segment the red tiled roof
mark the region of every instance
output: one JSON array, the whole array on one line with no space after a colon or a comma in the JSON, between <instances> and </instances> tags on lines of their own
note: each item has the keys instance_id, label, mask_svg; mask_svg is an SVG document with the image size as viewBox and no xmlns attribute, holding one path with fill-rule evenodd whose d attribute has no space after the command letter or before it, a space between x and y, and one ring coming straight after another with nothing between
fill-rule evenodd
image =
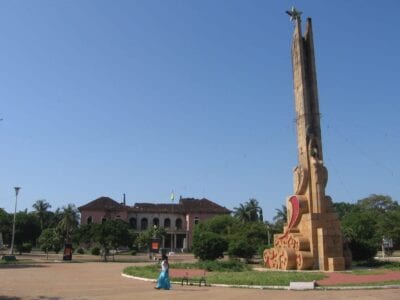
<instances>
[{"instance_id":1,"label":"red tiled roof","mask_svg":"<svg viewBox=\"0 0 400 300\"><path fill-rule=\"evenodd\" d=\"M137 203L133 206L125 206L108 197L100 197L78 208L80 211L85 210L98 210L102 211L111 209L114 210L126 210L131 213L179 213L183 214L190 213L208 213L227 214L231 212L230 210L204 198L200 199L190 198L181 198L178 203L161 204L147 203Z\"/></svg>"},{"instance_id":2,"label":"red tiled roof","mask_svg":"<svg viewBox=\"0 0 400 300\"><path fill-rule=\"evenodd\" d=\"M96 199L82 206L78 207L79 211L86 210L101 210L101 211L109 209L116 210L123 210L127 208L123 205L112 199L108 197L103 196Z\"/></svg>"},{"instance_id":3,"label":"red tiled roof","mask_svg":"<svg viewBox=\"0 0 400 300\"><path fill-rule=\"evenodd\" d=\"M231 211L225 207L223 207L217 204L216 203L205 198L200 199L190 198L181 198L179 202L183 207L183 210L188 213L189 212L215 213L230 213Z\"/></svg>"},{"instance_id":4,"label":"red tiled roof","mask_svg":"<svg viewBox=\"0 0 400 300\"><path fill-rule=\"evenodd\" d=\"M142 212L153 213L189 213L193 212L200 213L230 213L231 211L205 198L201 199L189 198L181 198L178 204L164 204L142 203L136 203L134 206L129 208L129 212L134 212L138 213Z\"/></svg>"}]
</instances>

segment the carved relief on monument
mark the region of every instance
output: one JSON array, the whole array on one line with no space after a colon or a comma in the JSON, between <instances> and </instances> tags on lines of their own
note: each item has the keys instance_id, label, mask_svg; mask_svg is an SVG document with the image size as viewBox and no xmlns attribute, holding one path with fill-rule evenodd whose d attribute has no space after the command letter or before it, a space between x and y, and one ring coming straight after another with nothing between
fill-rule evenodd
<instances>
[{"instance_id":1,"label":"carved relief on monument","mask_svg":"<svg viewBox=\"0 0 400 300\"><path fill-rule=\"evenodd\" d=\"M304 194L306 190L308 182L308 171L303 168L300 166L296 166L294 169L294 193L297 194Z\"/></svg>"}]
</instances>

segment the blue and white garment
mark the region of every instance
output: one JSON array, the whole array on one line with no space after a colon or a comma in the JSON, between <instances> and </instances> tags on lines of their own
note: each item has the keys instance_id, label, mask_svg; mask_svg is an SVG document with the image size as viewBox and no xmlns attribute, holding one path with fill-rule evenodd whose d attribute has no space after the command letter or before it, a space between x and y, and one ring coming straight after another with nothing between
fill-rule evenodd
<instances>
[{"instance_id":1,"label":"blue and white garment","mask_svg":"<svg viewBox=\"0 0 400 300\"><path fill-rule=\"evenodd\" d=\"M164 260L161 263L161 271L157 281L157 285L156 288L159 289L163 289L168 290L171 288L169 276L169 266L168 261Z\"/></svg>"}]
</instances>

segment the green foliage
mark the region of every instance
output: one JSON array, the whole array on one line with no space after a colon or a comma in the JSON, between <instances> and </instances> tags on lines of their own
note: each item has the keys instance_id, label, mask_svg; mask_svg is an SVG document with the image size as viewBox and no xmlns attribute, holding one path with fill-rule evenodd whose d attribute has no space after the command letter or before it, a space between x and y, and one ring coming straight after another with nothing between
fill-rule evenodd
<instances>
[{"instance_id":1,"label":"green foliage","mask_svg":"<svg viewBox=\"0 0 400 300\"><path fill-rule=\"evenodd\" d=\"M142 250L147 250L150 244L152 238L157 238L161 239L166 237L166 232L164 228L156 227L152 227L142 232L138 235L136 242L138 248Z\"/></svg>"},{"instance_id":2,"label":"green foliage","mask_svg":"<svg viewBox=\"0 0 400 300\"><path fill-rule=\"evenodd\" d=\"M334 211L338 214L339 218L339 219L343 219L343 218L346 214L350 213L355 210L356 206L357 205L353 204L342 202L335 202L334 204L333 202L333 207Z\"/></svg>"},{"instance_id":3,"label":"green foliage","mask_svg":"<svg viewBox=\"0 0 400 300\"><path fill-rule=\"evenodd\" d=\"M360 267L371 268L387 269L391 270L400 271L400 262L381 261L379 260L372 259L372 260L363 261L359 262L356 262L355 265Z\"/></svg>"},{"instance_id":4,"label":"green foliage","mask_svg":"<svg viewBox=\"0 0 400 300\"><path fill-rule=\"evenodd\" d=\"M196 241L200 238L204 239L205 237L201 234L210 232L218 235L228 242L228 247L222 251L228 250L229 256L242 257L248 259L257 253L258 248L268 243L268 224L256 221L254 222L243 222L237 218L228 215L218 216L204 221L197 226L194 233L193 242L193 251L200 253L206 252L206 250L201 250L200 247L209 247L209 244L202 241Z\"/></svg>"},{"instance_id":5,"label":"green foliage","mask_svg":"<svg viewBox=\"0 0 400 300\"><path fill-rule=\"evenodd\" d=\"M84 249L80 247L80 249L79 247L76 251L76 253L80 254L84 254L85 253Z\"/></svg>"},{"instance_id":6,"label":"green foliage","mask_svg":"<svg viewBox=\"0 0 400 300\"><path fill-rule=\"evenodd\" d=\"M276 210L276 214L273 218L274 223L274 227L275 231L280 233L284 231L283 230L284 225L287 221L287 207L284 205L283 204L281 209L274 209Z\"/></svg>"},{"instance_id":7,"label":"green foliage","mask_svg":"<svg viewBox=\"0 0 400 300\"><path fill-rule=\"evenodd\" d=\"M94 255L99 256L100 254L100 248L99 247L95 247L91 249L91 254Z\"/></svg>"},{"instance_id":8,"label":"green foliage","mask_svg":"<svg viewBox=\"0 0 400 300\"><path fill-rule=\"evenodd\" d=\"M250 259L257 251L256 245L250 244L245 240L244 239L240 239L238 240L234 240L229 243L228 254L233 257L241 257L243 258Z\"/></svg>"},{"instance_id":9,"label":"green foliage","mask_svg":"<svg viewBox=\"0 0 400 300\"><path fill-rule=\"evenodd\" d=\"M277 272L269 271L263 272L246 270L237 272L230 272L213 270L207 274L207 283L216 284L254 285L258 285L265 286L269 285L280 286L288 286L291 281L307 281L320 280L326 277L323 273L311 272ZM151 266L137 267L129 267L123 270L123 274L148 278L157 278L159 272L159 268L156 264ZM179 280L179 278L172 278L175 280ZM174 265L170 267L176 267Z\"/></svg>"},{"instance_id":10,"label":"green foliage","mask_svg":"<svg viewBox=\"0 0 400 300\"><path fill-rule=\"evenodd\" d=\"M18 244L16 247L18 252L20 253L18 254L26 253L30 253L32 249L32 244L30 243L21 243L23 244Z\"/></svg>"},{"instance_id":11,"label":"green foliage","mask_svg":"<svg viewBox=\"0 0 400 300\"><path fill-rule=\"evenodd\" d=\"M42 250L46 252L46 255L50 250L54 250L57 254L59 252L63 245L62 240L59 234L55 228L48 228L43 230L39 238L38 237L38 241Z\"/></svg>"},{"instance_id":12,"label":"green foliage","mask_svg":"<svg viewBox=\"0 0 400 300\"><path fill-rule=\"evenodd\" d=\"M377 252L377 248L375 244L365 240L359 239L354 239L349 242L349 246L352 253L352 257L354 261L362 261L369 260L375 256Z\"/></svg>"},{"instance_id":13,"label":"green foliage","mask_svg":"<svg viewBox=\"0 0 400 300\"><path fill-rule=\"evenodd\" d=\"M222 236L212 232L202 231L195 229L193 241L193 254L201 260L212 260L224 257L222 253L228 249L228 242Z\"/></svg>"},{"instance_id":14,"label":"green foliage","mask_svg":"<svg viewBox=\"0 0 400 300\"><path fill-rule=\"evenodd\" d=\"M21 245L24 243L28 243L35 244L36 240L41 234L40 223L37 217L34 213L29 213L25 210L17 213L16 215L15 234L15 245Z\"/></svg>"},{"instance_id":15,"label":"green foliage","mask_svg":"<svg viewBox=\"0 0 400 300\"><path fill-rule=\"evenodd\" d=\"M86 225L82 225L75 230L72 236L72 240L78 244L80 245L82 243L90 247L94 239L93 238L94 233L93 230L93 224L84 224Z\"/></svg>"},{"instance_id":16,"label":"green foliage","mask_svg":"<svg viewBox=\"0 0 400 300\"><path fill-rule=\"evenodd\" d=\"M240 204L240 206L234 208L234 216L242 222L246 223L247 222L252 222L263 221L263 215L261 207L260 207L257 199L251 198L251 199L243 204Z\"/></svg>"},{"instance_id":17,"label":"green foliage","mask_svg":"<svg viewBox=\"0 0 400 300\"><path fill-rule=\"evenodd\" d=\"M184 269L202 269L207 271L230 272L238 272L252 270L248 265L241 261L236 259L230 259L228 260L211 260L199 261L195 263L175 263L170 265L171 268Z\"/></svg>"},{"instance_id":18,"label":"green foliage","mask_svg":"<svg viewBox=\"0 0 400 300\"><path fill-rule=\"evenodd\" d=\"M227 235L231 233L231 229L235 224L239 223L239 220L229 215L220 215L204 221L197 225L200 230L205 231L213 232L217 234Z\"/></svg>"},{"instance_id":19,"label":"green foliage","mask_svg":"<svg viewBox=\"0 0 400 300\"><path fill-rule=\"evenodd\" d=\"M62 245L61 241L60 239L60 243L57 243L53 245L53 249L56 254L58 254L61 250L62 248L63 250L63 243Z\"/></svg>"},{"instance_id":20,"label":"green foliage","mask_svg":"<svg viewBox=\"0 0 400 300\"><path fill-rule=\"evenodd\" d=\"M134 237L132 235L129 229L129 225L125 222L121 220L108 220L101 224L94 224L93 229L93 237L94 241L98 243L102 247L104 255L104 259L106 262L107 257L106 255L110 249L116 249L122 246L128 246L132 245Z\"/></svg>"},{"instance_id":21,"label":"green foliage","mask_svg":"<svg viewBox=\"0 0 400 300\"><path fill-rule=\"evenodd\" d=\"M235 224L230 231L234 232L228 236L229 246L228 251L229 255L249 259L257 253L258 248L268 242L268 229L266 223L256 222L249 222L251 223L239 224Z\"/></svg>"},{"instance_id":22,"label":"green foliage","mask_svg":"<svg viewBox=\"0 0 400 300\"><path fill-rule=\"evenodd\" d=\"M392 238L395 245L400 245L400 208L397 202L393 200L390 196L380 195L373 194L366 198L359 200L356 204L340 203L334 203L333 206L341 219L342 231L347 242L352 252L353 260L357 261L371 259L379 248L383 237Z\"/></svg>"},{"instance_id":23,"label":"green foliage","mask_svg":"<svg viewBox=\"0 0 400 300\"><path fill-rule=\"evenodd\" d=\"M79 212L77 208L76 208L74 204L69 204L65 207L63 207L63 209L61 213L61 219L58 224L57 226L58 228L61 232L66 241L70 241L70 236L73 232L78 226L79 222Z\"/></svg>"},{"instance_id":24,"label":"green foliage","mask_svg":"<svg viewBox=\"0 0 400 300\"><path fill-rule=\"evenodd\" d=\"M51 206L46 200L42 199L41 200L37 200L32 206L35 210L35 212L39 220L41 229L42 231L45 227L45 224L48 224L49 218L48 209L52 207Z\"/></svg>"},{"instance_id":25,"label":"green foliage","mask_svg":"<svg viewBox=\"0 0 400 300\"><path fill-rule=\"evenodd\" d=\"M12 225L12 215L7 213L4 209L0 208L0 232L2 233L3 237L3 241L5 244L9 244L11 243Z\"/></svg>"},{"instance_id":26,"label":"green foliage","mask_svg":"<svg viewBox=\"0 0 400 300\"><path fill-rule=\"evenodd\" d=\"M137 251L135 250L131 250L131 255L133 256L137 255Z\"/></svg>"}]
</instances>

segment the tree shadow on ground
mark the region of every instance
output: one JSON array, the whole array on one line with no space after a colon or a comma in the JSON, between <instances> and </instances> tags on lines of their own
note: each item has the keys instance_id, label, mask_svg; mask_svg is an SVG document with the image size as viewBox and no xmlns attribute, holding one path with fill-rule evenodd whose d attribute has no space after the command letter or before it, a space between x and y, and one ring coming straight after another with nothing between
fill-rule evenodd
<instances>
[{"instance_id":1,"label":"tree shadow on ground","mask_svg":"<svg viewBox=\"0 0 400 300\"><path fill-rule=\"evenodd\" d=\"M0 300L19 300L22 298L18 297L14 297L4 296L0 295Z\"/></svg>"},{"instance_id":2,"label":"tree shadow on ground","mask_svg":"<svg viewBox=\"0 0 400 300\"><path fill-rule=\"evenodd\" d=\"M46 265L38 264L0 264L0 269L16 269L33 268L40 268L47 267ZM0 300L2 299L1 297Z\"/></svg>"},{"instance_id":3,"label":"tree shadow on ground","mask_svg":"<svg viewBox=\"0 0 400 300\"><path fill-rule=\"evenodd\" d=\"M39 296L31 299L34 300L59 300L63 298L59 297L53 297L43 296Z\"/></svg>"}]
</instances>

